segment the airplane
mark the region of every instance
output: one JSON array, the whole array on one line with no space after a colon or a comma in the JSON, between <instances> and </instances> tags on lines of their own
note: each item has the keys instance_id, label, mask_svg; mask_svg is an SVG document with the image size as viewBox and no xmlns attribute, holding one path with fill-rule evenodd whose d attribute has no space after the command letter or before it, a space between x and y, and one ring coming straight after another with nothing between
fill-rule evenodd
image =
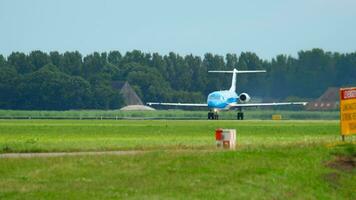
<instances>
[{"instance_id":1,"label":"airplane","mask_svg":"<svg viewBox=\"0 0 356 200\"><path fill-rule=\"evenodd\" d=\"M232 81L231 86L229 90L215 91L209 94L207 98L207 103L196 104L194 103L168 103L148 102L147 105L152 106L158 105L163 106L174 106L197 107L206 107L210 109L208 115L208 119L213 120L218 120L219 116L218 111L224 111L232 109L237 109L238 111L237 116L237 120L244 120L244 113L242 112L242 108L251 107L273 106L294 105L302 105L306 106L307 102L280 102L274 103L276 102L268 103L249 103L251 98L248 94L244 92L239 95L236 92L236 78L237 74L248 73L257 73L266 72L266 70L238 70L234 68L232 71L207 71L213 73L232 73Z\"/></svg>"}]
</instances>

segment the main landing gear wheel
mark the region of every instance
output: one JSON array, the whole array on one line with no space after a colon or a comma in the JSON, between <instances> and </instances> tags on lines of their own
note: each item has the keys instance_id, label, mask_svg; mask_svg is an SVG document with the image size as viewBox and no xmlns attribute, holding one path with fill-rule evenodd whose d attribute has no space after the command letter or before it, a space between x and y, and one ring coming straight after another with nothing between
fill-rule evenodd
<instances>
[{"instance_id":1,"label":"main landing gear wheel","mask_svg":"<svg viewBox=\"0 0 356 200\"><path fill-rule=\"evenodd\" d=\"M244 113L242 112L238 112L237 115L237 120L243 120L244 118Z\"/></svg>"},{"instance_id":2,"label":"main landing gear wheel","mask_svg":"<svg viewBox=\"0 0 356 200\"><path fill-rule=\"evenodd\" d=\"M240 107L239 106L237 116L237 120L243 120L244 118L244 113L242 112L242 108Z\"/></svg>"},{"instance_id":3,"label":"main landing gear wheel","mask_svg":"<svg viewBox=\"0 0 356 200\"><path fill-rule=\"evenodd\" d=\"M213 112L209 112L208 115L208 119L211 120L218 120L219 118L219 117L218 113Z\"/></svg>"}]
</instances>

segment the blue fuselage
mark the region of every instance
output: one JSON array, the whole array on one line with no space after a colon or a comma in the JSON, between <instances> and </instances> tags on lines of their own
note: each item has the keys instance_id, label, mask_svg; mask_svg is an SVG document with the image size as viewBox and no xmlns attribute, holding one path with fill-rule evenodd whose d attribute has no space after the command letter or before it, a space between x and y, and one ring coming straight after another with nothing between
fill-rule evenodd
<instances>
[{"instance_id":1,"label":"blue fuselage","mask_svg":"<svg viewBox=\"0 0 356 200\"><path fill-rule=\"evenodd\" d=\"M237 103L239 99L239 97L235 92L227 90L223 90L225 91L216 91L209 94L207 100L208 107L211 109L215 109L222 110L229 109L230 107L229 105L232 103Z\"/></svg>"}]
</instances>

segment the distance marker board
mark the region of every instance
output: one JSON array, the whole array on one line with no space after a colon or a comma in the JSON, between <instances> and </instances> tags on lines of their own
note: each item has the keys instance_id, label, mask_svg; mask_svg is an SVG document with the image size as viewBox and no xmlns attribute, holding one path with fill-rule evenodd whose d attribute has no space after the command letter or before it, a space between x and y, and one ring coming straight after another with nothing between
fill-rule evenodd
<instances>
[{"instance_id":1,"label":"distance marker board","mask_svg":"<svg viewBox=\"0 0 356 200\"><path fill-rule=\"evenodd\" d=\"M354 88L340 88L340 120L341 134L342 136L346 136L354 134L356 134L356 87L352 87Z\"/></svg>"}]
</instances>

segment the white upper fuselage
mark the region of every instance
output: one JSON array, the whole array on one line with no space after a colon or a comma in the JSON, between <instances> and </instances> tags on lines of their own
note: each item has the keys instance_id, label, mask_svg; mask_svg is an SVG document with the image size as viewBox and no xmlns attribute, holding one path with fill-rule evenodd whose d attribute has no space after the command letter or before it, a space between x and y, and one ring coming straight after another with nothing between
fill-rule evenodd
<instances>
[{"instance_id":1,"label":"white upper fuselage","mask_svg":"<svg viewBox=\"0 0 356 200\"><path fill-rule=\"evenodd\" d=\"M210 109L227 110L231 107L230 104L237 103L239 99L239 96L237 95L235 91L228 90L224 90L222 91L215 91L209 94L207 98L207 104Z\"/></svg>"}]
</instances>

